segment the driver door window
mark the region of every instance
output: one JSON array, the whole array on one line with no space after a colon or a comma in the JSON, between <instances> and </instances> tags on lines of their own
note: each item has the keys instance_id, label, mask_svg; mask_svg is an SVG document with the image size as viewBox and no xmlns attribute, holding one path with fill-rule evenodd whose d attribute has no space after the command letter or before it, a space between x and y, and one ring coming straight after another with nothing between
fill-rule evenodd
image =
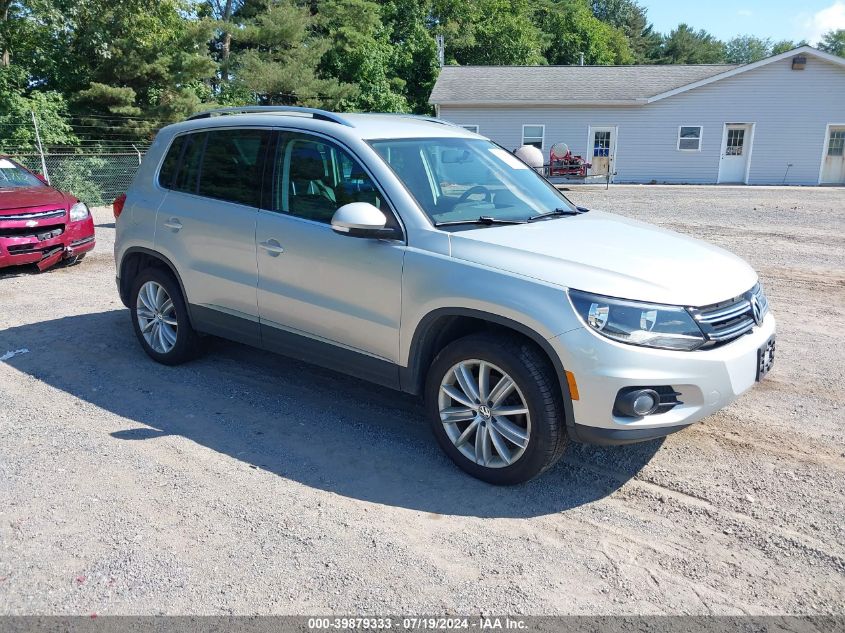
<instances>
[{"instance_id":1,"label":"driver door window","mask_svg":"<svg viewBox=\"0 0 845 633\"><path fill-rule=\"evenodd\" d=\"M307 220L329 224L336 210L343 205L354 202L367 202L384 211L388 219L388 227L394 220L382 195L359 162L335 144L318 138L299 135L289 135L280 139L276 160L276 172L279 176L274 191L274 210Z\"/></svg>"}]
</instances>

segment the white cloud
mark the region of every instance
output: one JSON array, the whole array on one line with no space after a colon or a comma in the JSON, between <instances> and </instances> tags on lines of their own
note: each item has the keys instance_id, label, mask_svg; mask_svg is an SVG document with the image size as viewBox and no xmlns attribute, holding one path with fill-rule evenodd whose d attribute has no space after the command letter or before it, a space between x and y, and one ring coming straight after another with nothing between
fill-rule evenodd
<instances>
[{"instance_id":1,"label":"white cloud","mask_svg":"<svg viewBox=\"0 0 845 633\"><path fill-rule=\"evenodd\" d=\"M812 44L816 44L826 32L833 30L845 29L845 1L838 0L830 6L817 12L803 21L804 37Z\"/></svg>"}]
</instances>

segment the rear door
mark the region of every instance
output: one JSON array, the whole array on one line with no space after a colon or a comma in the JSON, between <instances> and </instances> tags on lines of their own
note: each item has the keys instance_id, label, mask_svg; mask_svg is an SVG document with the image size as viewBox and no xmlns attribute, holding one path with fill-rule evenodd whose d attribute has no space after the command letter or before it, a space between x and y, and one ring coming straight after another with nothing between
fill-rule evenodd
<instances>
[{"instance_id":1,"label":"rear door","mask_svg":"<svg viewBox=\"0 0 845 633\"><path fill-rule=\"evenodd\" d=\"M192 313L202 329L250 343L259 341L256 285L258 277L255 247L255 230L262 185L263 163L271 133L265 130L227 128L187 134L173 142L181 144L178 167L169 182L159 182L169 190L157 213L155 244L157 250L169 257L181 275ZM166 159L161 172L169 174Z\"/></svg>"},{"instance_id":2,"label":"rear door","mask_svg":"<svg viewBox=\"0 0 845 633\"><path fill-rule=\"evenodd\" d=\"M288 344L294 340L289 335L298 335L392 363L398 360L402 268L405 249L405 242L348 237L335 233L330 226L332 215L342 205L357 201L370 202L386 213L389 225L400 226L385 197L361 162L338 143L317 135L290 132L281 134L274 156L272 199L258 214L256 237L259 273L258 296L263 341L267 345L292 355L299 355ZM310 346L312 356L321 352ZM371 374L370 379L381 380Z\"/></svg>"}]
</instances>

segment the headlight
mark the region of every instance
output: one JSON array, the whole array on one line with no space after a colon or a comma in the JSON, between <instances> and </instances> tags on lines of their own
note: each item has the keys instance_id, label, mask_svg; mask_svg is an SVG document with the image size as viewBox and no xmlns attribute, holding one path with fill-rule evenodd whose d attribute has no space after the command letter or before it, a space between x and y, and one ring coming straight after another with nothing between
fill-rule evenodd
<instances>
[{"instance_id":1,"label":"headlight","mask_svg":"<svg viewBox=\"0 0 845 633\"><path fill-rule=\"evenodd\" d=\"M568 293L573 306L583 321L592 329L604 336L623 343L663 349L691 351L703 345L706 340L701 330L687 311L681 307L637 302L601 296L570 289Z\"/></svg>"},{"instance_id":2,"label":"headlight","mask_svg":"<svg viewBox=\"0 0 845 633\"><path fill-rule=\"evenodd\" d=\"M83 202L78 202L72 206L70 210L70 220L71 222L83 220L89 216L89 209Z\"/></svg>"}]
</instances>

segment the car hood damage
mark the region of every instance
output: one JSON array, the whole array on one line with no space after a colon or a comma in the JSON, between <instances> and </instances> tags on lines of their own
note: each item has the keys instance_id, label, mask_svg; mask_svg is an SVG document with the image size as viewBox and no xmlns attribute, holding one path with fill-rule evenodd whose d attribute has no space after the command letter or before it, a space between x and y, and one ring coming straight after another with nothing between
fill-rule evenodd
<instances>
[{"instance_id":1,"label":"car hood damage","mask_svg":"<svg viewBox=\"0 0 845 633\"><path fill-rule=\"evenodd\" d=\"M604 212L592 211L581 215L547 220L528 224L475 229L451 233L450 248L453 257L567 287L573 287L608 296L673 305L698 306L713 304L743 293L757 282L757 274L744 260L718 247L652 225Z\"/></svg>"},{"instance_id":2,"label":"car hood damage","mask_svg":"<svg viewBox=\"0 0 845 633\"><path fill-rule=\"evenodd\" d=\"M35 187L0 189L0 217L34 207L51 207L67 209L69 201L63 193L46 186L44 187Z\"/></svg>"}]
</instances>

